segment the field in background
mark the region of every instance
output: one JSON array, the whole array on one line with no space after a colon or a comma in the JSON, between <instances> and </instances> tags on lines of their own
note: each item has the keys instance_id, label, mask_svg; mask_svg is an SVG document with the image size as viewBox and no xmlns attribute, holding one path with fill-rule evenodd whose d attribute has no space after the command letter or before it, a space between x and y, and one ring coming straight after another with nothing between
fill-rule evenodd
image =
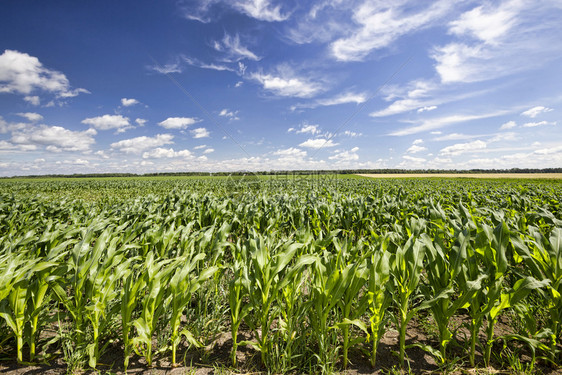
<instances>
[{"instance_id":1,"label":"field in background","mask_svg":"<svg viewBox=\"0 0 562 375\"><path fill-rule=\"evenodd\" d=\"M184 372L320 373L395 374L402 367L419 373L427 371L478 372L489 365L498 371L552 372L549 364L559 365L562 329L562 185L554 180L476 179L427 178L372 179L349 175L287 175L272 176L200 177L151 177L0 180L0 372L5 374L36 373L60 374L89 368L124 373L126 368L164 375L175 363Z\"/></svg>"},{"instance_id":2,"label":"field in background","mask_svg":"<svg viewBox=\"0 0 562 375\"><path fill-rule=\"evenodd\" d=\"M488 179L556 179L554 180L562 179L562 173L469 173L463 174L459 173L455 174L448 173L438 174L411 174L405 173L403 174L357 174L360 176L374 178L465 178Z\"/></svg>"}]
</instances>

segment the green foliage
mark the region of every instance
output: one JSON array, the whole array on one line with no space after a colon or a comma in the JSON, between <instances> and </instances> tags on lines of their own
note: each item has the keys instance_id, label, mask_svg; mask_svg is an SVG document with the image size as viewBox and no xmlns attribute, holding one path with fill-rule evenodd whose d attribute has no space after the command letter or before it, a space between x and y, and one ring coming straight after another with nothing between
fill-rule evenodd
<instances>
[{"instance_id":1,"label":"green foliage","mask_svg":"<svg viewBox=\"0 0 562 375\"><path fill-rule=\"evenodd\" d=\"M452 368L465 359L451 358L451 347L466 345L471 366L475 367L479 347L486 365L492 364L492 347L501 342L519 344L532 355L532 363L522 365L519 350L506 353L510 367L536 370L535 359L560 365L558 349L562 332L562 212L560 183L441 180L372 180L329 176L259 177L244 182L239 178L164 178L36 180L32 181L2 180L0 186L0 340L18 362L43 360L54 341L73 370L86 362L95 368L108 345L123 348L125 369L132 355L143 356L150 367L161 356L168 356L175 365L179 352L206 354L216 334L231 330L231 366L239 368L240 347L258 355L264 370L274 373L313 371L325 373L347 368L354 358L349 354L366 349L372 366L376 367L377 347L391 321L399 332L398 366L405 365L408 329L420 310L427 309L435 323L438 340L431 344L413 342L441 359L440 368ZM518 330L498 336L494 330L505 312L520 318ZM455 318L469 316L467 340L462 342L452 331L451 323ZM46 340L40 333L46 329L59 334Z\"/></svg>"}]
</instances>

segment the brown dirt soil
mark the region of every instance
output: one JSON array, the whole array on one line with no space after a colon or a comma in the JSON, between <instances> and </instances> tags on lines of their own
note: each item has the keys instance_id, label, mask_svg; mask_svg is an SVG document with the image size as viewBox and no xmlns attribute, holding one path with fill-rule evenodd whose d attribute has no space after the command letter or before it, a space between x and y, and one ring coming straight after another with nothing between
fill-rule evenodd
<instances>
[{"instance_id":1,"label":"brown dirt soil","mask_svg":"<svg viewBox=\"0 0 562 375\"><path fill-rule=\"evenodd\" d=\"M239 364L237 372L231 369L229 355L232 345L231 333L222 333L216 337L212 344L198 351L178 347L178 357L185 365L172 368L169 358L169 353L155 356L154 367L148 368L144 359L133 353L127 374L144 375L169 375L192 374L200 375L223 374L266 374L266 371L260 371L261 367L258 353L250 347L239 347L237 359ZM367 353L370 349L370 344L365 344L363 348L354 348L349 352L350 365L340 373L351 375L379 375L391 373L391 368L398 368L398 331L393 327L389 327L380 342L377 355L377 365L375 369L371 367ZM467 316L454 317L451 328L459 344L449 346L448 352L450 358L457 357L464 359L458 363L458 368L452 368L449 374L457 375L466 374L512 374L506 368L499 370L502 365L493 359L491 368L485 369L481 367L474 369L468 367L467 348L468 332L463 324L467 324L469 320ZM58 375L67 373L67 368L60 355L48 364L19 365L13 361L9 362L0 362L0 374L11 375ZM409 323L406 339L406 345L417 343L438 348L437 329L430 315L426 316L420 315ZM405 350L412 374L439 374L443 373L433 356L418 347L412 347ZM84 374L125 374L122 365L123 361L122 348L116 345L107 349L100 362L97 371L86 369L75 373ZM497 335L512 333L512 328L504 318L498 322L495 331ZM547 375L562 375L562 369L556 369L541 365L538 372ZM244 331L239 333L239 340L253 340L253 335ZM493 350L498 353L503 349L501 343L497 343ZM523 347L523 361L528 361L530 357L526 353ZM483 329L480 333L481 342L485 340ZM479 352L476 359L481 364L482 358Z\"/></svg>"},{"instance_id":2,"label":"brown dirt soil","mask_svg":"<svg viewBox=\"0 0 562 375\"><path fill-rule=\"evenodd\" d=\"M489 173L475 174L469 173L465 174L461 173L456 174L454 173L432 174L411 174L405 173L403 174L357 174L360 176L374 178L471 178L500 179L562 179L562 173Z\"/></svg>"}]
</instances>

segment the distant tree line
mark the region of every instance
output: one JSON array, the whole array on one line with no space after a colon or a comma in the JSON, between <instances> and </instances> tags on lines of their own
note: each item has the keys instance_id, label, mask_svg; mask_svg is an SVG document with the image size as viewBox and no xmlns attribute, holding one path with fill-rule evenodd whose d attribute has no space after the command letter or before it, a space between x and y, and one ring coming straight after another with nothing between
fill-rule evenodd
<instances>
[{"instance_id":1,"label":"distant tree line","mask_svg":"<svg viewBox=\"0 0 562 375\"><path fill-rule=\"evenodd\" d=\"M428 174L450 174L448 173L463 174L496 173L562 173L562 168L548 168L544 169L532 168L513 168L511 169L478 169L462 170L450 169L446 170L440 169L414 169L410 170L400 169L357 169L335 170L299 170L259 171L255 172L247 171L223 172L169 172L138 174L130 173L100 173L78 174L57 174L33 175L6 177L0 177L2 178L94 178L129 177L166 177L189 176L233 176L256 175L307 175L314 174L318 175L327 174L419 174L423 173Z\"/></svg>"}]
</instances>

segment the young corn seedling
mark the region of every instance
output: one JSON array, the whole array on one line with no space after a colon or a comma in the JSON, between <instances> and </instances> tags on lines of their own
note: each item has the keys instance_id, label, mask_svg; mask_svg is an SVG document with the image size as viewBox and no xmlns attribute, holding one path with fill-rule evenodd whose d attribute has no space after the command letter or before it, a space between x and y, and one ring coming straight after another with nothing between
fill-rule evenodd
<instances>
[{"instance_id":1,"label":"young corn seedling","mask_svg":"<svg viewBox=\"0 0 562 375\"><path fill-rule=\"evenodd\" d=\"M376 358L379 342L384 334L386 319L386 311L392 300L391 296L388 290L387 286L390 281L390 254L386 249L389 241L383 240L380 248L375 247L368 259L368 293L367 291L370 328L370 339L372 343L370 362L373 369L376 364Z\"/></svg>"},{"instance_id":2,"label":"young corn seedling","mask_svg":"<svg viewBox=\"0 0 562 375\"><path fill-rule=\"evenodd\" d=\"M142 306L141 316L132 322L137 332L137 336L132 339L132 345L139 344L140 350L135 347L135 351L140 355L141 350L149 367L152 367L153 354L152 345L152 340L156 327L157 322L166 309L165 302L168 296L168 285L170 274L175 267L175 263L169 264L174 260L168 259L157 261L154 254L151 250L148 254L144 262L144 267L142 276L145 286L145 297L141 300Z\"/></svg>"},{"instance_id":3,"label":"young corn seedling","mask_svg":"<svg viewBox=\"0 0 562 375\"><path fill-rule=\"evenodd\" d=\"M399 362L402 367L404 366L405 347L405 339L407 326L409 322L418 310L418 307L411 307L412 301L416 296L414 295L420 281L421 271L423 267L423 261L425 254L425 246L412 235L403 246L399 246L394 254L391 255L390 262L390 273L393 284L389 284L393 292L398 311L398 317L397 321L399 330Z\"/></svg>"},{"instance_id":4,"label":"young corn seedling","mask_svg":"<svg viewBox=\"0 0 562 375\"><path fill-rule=\"evenodd\" d=\"M188 254L178 259L179 266L171 278L169 284L171 299L170 305L171 309L171 318L170 322L171 328L172 358L172 364L176 365L176 351L182 335L185 336L189 343L197 347L202 345L195 339L190 331L186 329L180 330L181 318L186 308L191 301L193 295L201 286L203 282L212 276L218 269L218 267L213 266L201 271L199 269L200 263L205 257L205 253L199 253L195 255L193 251Z\"/></svg>"},{"instance_id":5,"label":"young corn seedling","mask_svg":"<svg viewBox=\"0 0 562 375\"><path fill-rule=\"evenodd\" d=\"M559 338L562 332L561 326L562 314L562 228L554 228L548 240L542 234L538 228L531 226L529 228L531 236L526 242L518 235L511 235L511 241L518 254L523 257L525 263L531 275L540 280L548 280L550 283L547 288L548 292L546 296L550 318L548 326L550 330L550 344L549 357L552 362L556 364L557 348Z\"/></svg>"},{"instance_id":6,"label":"young corn seedling","mask_svg":"<svg viewBox=\"0 0 562 375\"><path fill-rule=\"evenodd\" d=\"M270 330L275 319L279 316L278 306L279 295L287 283L292 279L292 275L301 271L301 268L315 261L314 256L301 256L292 267L290 264L302 244L286 242L282 243L278 242L275 237L266 237L254 233L248 244L250 251L250 267L248 273L248 292L250 303L254 312L258 313L258 327L254 327L257 340L257 347L261 354L262 364L267 365L270 360L270 353L273 342L270 337Z\"/></svg>"}]
</instances>

